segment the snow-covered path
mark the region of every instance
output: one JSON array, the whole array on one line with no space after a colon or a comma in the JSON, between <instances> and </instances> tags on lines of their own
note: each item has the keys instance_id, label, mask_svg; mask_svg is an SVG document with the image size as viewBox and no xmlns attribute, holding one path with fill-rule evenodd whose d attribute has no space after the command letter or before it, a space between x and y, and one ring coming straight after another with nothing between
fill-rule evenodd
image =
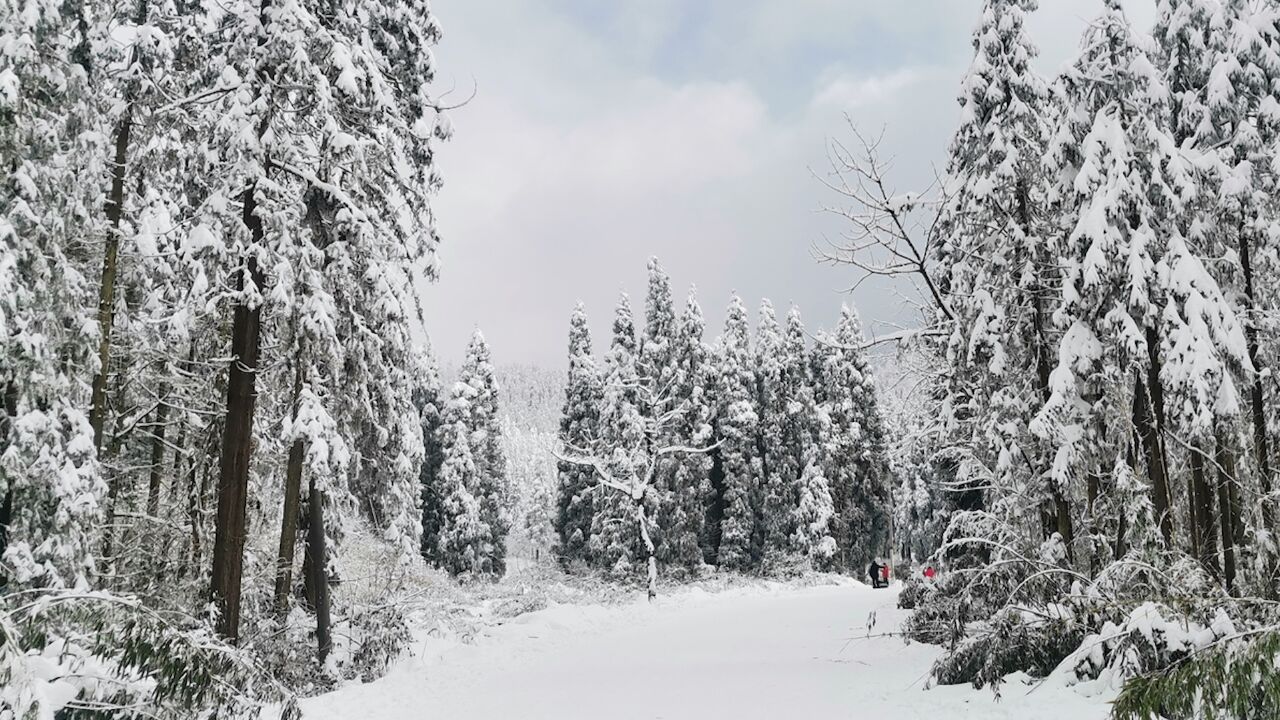
<instances>
[{"instance_id":1,"label":"snow-covered path","mask_svg":"<svg viewBox=\"0 0 1280 720\"><path fill-rule=\"evenodd\" d=\"M893 638L866 638L869 615L876 613L873 634L894 629L905 614L895 608L896 592L850 585L803 589L773 588L715 594L685 593L656 602L611 607L561 606L522 616L467 645L428 639L421 644L420 655L401 662L386 677L367 685L350 687L303 702L305 720L410 719L594 720L839 718L940 719L948 718L1076 720L1105 719L1107 706L1051 681L1039 687L1009 682L999 703L989 691L975 691L967 687L925 689L925 674L939 650Z\"/></svg>"}]
</instances>

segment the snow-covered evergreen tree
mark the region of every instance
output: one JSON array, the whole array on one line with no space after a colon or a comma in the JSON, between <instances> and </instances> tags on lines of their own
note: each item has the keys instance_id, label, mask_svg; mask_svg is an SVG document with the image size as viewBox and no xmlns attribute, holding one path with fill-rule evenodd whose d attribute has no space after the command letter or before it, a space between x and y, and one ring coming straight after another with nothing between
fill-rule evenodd
<instances>
[{"instance_id":1,"label":"snow-covered evergreen tree","mask_svg":"<svg viewBox=\"0 0 1280 720\"><path fill-rule=\"evenodd\" d=\"M1040 532L1058 531L1070 542L1072 535L1071 492L1049 476L1050 451L1029 432L1029 424L1048 393L1049 372L1057 334L1050 317L1057 302L1056 230L1046 222L1044 156L1052 107L1047 84L1031 67L1038 51L1027 34L1026 16L1037 7L1035 0L987 0L973 38L974 56L960 88L961 122L951 143L947 181L957 189L943 212L945 241L940 245L940 266L955 319L946 348L951 364L946 408L955 445L972 450L960 467L962 483L991 488L989 502L1012 521ZM1042 526L1045 518L1052 519L1052 530Z\"/></svg>"},{"instance_id":2,"label":"snow-covered evergreen tree","mask_svg":"<svg viewBox=\"0 0 1280 720\"><path fill-rule=\"evenodd\" d=\"M672 396L679 400L678 421L672 423L672 439L685 447L706 448L713 444L713 411L711 393L715 373L709 365L707 349L703 341L705 324L695 291L691 289L684 309L680 316L674 342ZM682 453L671 456L670 462L674 467L671 473L667 501L659 517L661 531L660 560L667 565L696 571L704 562L705 514L711 491L710 483L711 457L705 453Z\"/></svg>"},{"instance_id":3,"label":"snow-covered evergreen tree","mask_svg":"<svg viewBox=\"0 0 1280 720\"><path fill-rule=\"evenodd\" d=\"M793 528L793 516L795 505L795 492L800 480L800 470L790 462L793 449L786 446L786 426L789 419L789 405L792 401L787 382L787 351L772 303L765 298L761 303L755 341L756 401L758 412L755 455L760 462L759 517L757 531L761 534L757 542L765 557L774 557L787 551Z\"/></svg>"},{"instance_id":4,"label":"snow-covered evergreen tree","mask_svg":"<svg viewBox=\"0 0 1280 720\"><path fill-rule=\"evenodd\" d=\"M442 490L441 512L443 520L439 536L439 560L441 567L456 576L494 575L494 553L491 544L494 533L484 520L483 502L474 494L473 489L482 486L470 449L470 438L474 435L463 421L444 426L444 459L440 474L440 486Z\"/></svg>"},{"instance_id":5,"label":"snow-covered evergreen tree","mask_svg":"<svg viewBox=\"0 0 1280 720\"><path fill-rule=\"evenodd\" d=\"M505 456L503 452L496 380L489 350L482 334L477 330L468 346L466 358L446 403L443 418L443 427L446 435L459 425L467 430L467 452L472 470L466 477L472 482L464 489L479 509L479 524L469 524L468 534L480 527L486 533L469 572L500 576L505 573L506 541L510 526ZM442 554L445 535L457 532L446 516L440 531ZM454 492L453 488L441 483L441 493ZM450 449L443 440L446 464Z\"/></svg>"},{"instance_id":6,"label":"snow-covered evergreen tree","mask_svg":"<svg viewBox=\"0 0 1280 720\"><path fill-rule=\"evenodd\" d=\"M677 369L675 362L677 324L673 304L669 277L655 258L650 258L648 265L648 287L646 296L644 333L640 340L637 367L641 385L640 397L642 414L651 432L662 426L664 433L649 432L647 452L652 453L659 447L679 444L679 439L672 434L675 430L673 423L662 421L671 413L679 412L682 399L674 393ZM663 516L669 515L679 458L669 456L656 459L658 466L652 495L645 499L650 503L649 515L660 520L655 524L652 538L659 548L665 545Z\"/></svg>"},{"instance_id":7,"label":"snow-covered evergreen tree","mask_svg":"<svg viewBox=\"0 0 1280 720\"><path fill-rule=\"evenodd\" d=\"M859 572L874 556L887 554L892 500L888 485L888 469L883 425L872 380L862 346L864 342L860 318L846 305L834 333L822 337L815 349L815 384L821 409L817 434L823 474L829 484L835 511L830 531L837 544L837 559L843 569Z\"/></svg>"},{"instance_id":8,"label":"snow-covered evergreen tree","mask_svg":"<svg viewBox=\"0 0 1280 720\"><path fill-rule=\"evenodd\" d=\"M835 513L834 503L828 483L822 472L815 447L809 451L810 461L806 463L799 481L798 503L794 510L792 519L795 529L790 540L795 551L809 558L814 566L825 567L837 553L837 543L830 533L830 526Z\"/></svg>"},{"instance_id":9,"label":"snow-covered evergreen tree","mask_svg":"<svg viewBox=\"0 0 1280 720\"><path fill-rule=\"evenodd\" d=\"M717 389L717 438L720 443L719 461L723 475L723 486L719 502L724 511L720 522L717 564L724 569L744 571L757 569L761 558L760 535L758 531L761 465L757 456L757 437L758 419L756 393L755 357L751 351L747 313L740 298L735 294L727 310L719 362L719 383Z\"/></svg>"},{"instance_id":10,"label":"snow-covered evergreen tree","mask_svg":"<svg viewBox=\"0 0 1280 720\"><path fill-rule=\"evenodd\" d=\"M443 500L441 480L441 471L443 464L443 411L444 399L441 392L441 383L434 357L427 348L419 348L416 355L414 404L418 412L424 450L424 454L419 473L422 533L420 547L422 556L430 563L439 563L439 543L440 531L443 524Z\"/></svg>"},{"instance_id":11,"label":"snow-covered evergreen tree","mask_svg":"<svg viewBox=\"0 0 1280 720\"><path fill-rule=\"evenodd\" d=\"M106 489L100 480L89 419L87 385L94 368L93 286L88 278L97 274L78 248L88 237L100 237L105 225L98 211L105 193L106 125L96 114L91 91L103 73L92 30L77 4L40 3L6 4L0 11L0 79L0 154L7 168L0 200L0 341L0 529L0 584L15 590L32 586L70 586L93 571L93 529L100 516Z\"/></svg>"},{"instance_id":12,"label":"snow-covered evergreen tree","mask_svg":"<svg viewBox=\"0 0 1280 720\"><path fill-rule=\"evenodd\" d=\"M592 345L585 310L579 302L571 318L569 337L569 368L558 437L559 443L569 452L581 452L593 446L599 436L598 423L602 392L600 376L592 354ZM569 564L587 560L593 517L596 511L596 482L593 469L562 460L558 465L557 509L555 520L559 555L562 563Z\"/></svg>"},{"instance_id":13,"label":"snow-covered evergreen tree","mask_svg":"<svg viewBox=\"0 0 1280 720\"><path fill-rule=\"evenodd\" d=\"M610 475L622 483L630 483L645 464L649 441L642 412L642 396L637 366L638 344L629 298L623 293L616 308L611 345L605 357L601 404L599 414L599 446L604 453ZM619 492L609 492L599 499L593 517L589 545L593 564L613 572L624 573L633 569L645 554L633 520L635 499Z\"/></svg>"}]
</instances>

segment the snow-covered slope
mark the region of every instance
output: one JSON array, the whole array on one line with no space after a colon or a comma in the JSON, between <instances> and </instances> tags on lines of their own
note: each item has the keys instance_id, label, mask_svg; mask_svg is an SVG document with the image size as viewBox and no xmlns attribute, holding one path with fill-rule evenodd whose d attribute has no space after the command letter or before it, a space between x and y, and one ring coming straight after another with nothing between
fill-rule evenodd
<instances>
[{"instance_id":1,"label":"snow-covered slope","mask_svg":"<svg viewBox=\"0 0 1280 720\"><path fill-rule=\"evenodd\" d=\"M1008 682L998 702L989 690L977 691L966 686L925 689L926 674L939 649L876 635L893 631L906 613L895 608L896 592L853 585L796 589L778 585L713 594L690 590L660 600L615 606L559 606L524 615L465 644L433 638L419 640L416 656L403 660L385 677L368 685L347 687L303 702L305 720L420 720L424 718L519 720L761 719L798 718L973 719L1102 720L1108 713L1104 700L1083 697L1052 679L1040 685Z\"/></svg>"}]
</instances>

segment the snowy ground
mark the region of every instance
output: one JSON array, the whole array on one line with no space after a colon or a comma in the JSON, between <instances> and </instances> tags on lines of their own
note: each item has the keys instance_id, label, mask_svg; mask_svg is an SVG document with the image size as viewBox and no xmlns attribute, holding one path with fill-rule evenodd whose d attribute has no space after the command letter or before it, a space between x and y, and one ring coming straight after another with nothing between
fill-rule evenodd
<instances>
[{"instance_id":1,"label":"snowy ground","mask_svg":"<svg viewBox=\"0 0 1280 720\"><path fill-rule=\"evenodd\" d=\"M733 718L739 720L790 718L985 719L1102 720L1109 709L1103 700L1084 697L1053 679L1041 684L1007 683L998 702L989 690L976 691L967 686L925 689L926 674L939 649L890 638L865 638L874 613L872 634L893 631L906 614L895 607L896 592L852 584L802 589L772 586L713 593L687 590L650 604L643 601L615 606L558 606L520 616L465 642L426 636L418 641L416 654L401 661L381 680L312 698L302 704L304 720L419 720L423 718L528 720Z\"/></svg>"}]
</instances>

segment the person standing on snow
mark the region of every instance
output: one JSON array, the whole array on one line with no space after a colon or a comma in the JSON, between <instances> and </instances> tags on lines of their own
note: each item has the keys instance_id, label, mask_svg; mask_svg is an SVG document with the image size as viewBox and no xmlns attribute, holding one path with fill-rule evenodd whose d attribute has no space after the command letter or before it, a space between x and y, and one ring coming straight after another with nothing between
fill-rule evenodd
<instances>
[{"instance_id":1,"label":"person standing on snow","mask_svg":"<svg viewBox=\"0 0 1280 720\"><path fill-rule=\"evenodd\" d=\"M868 569L868 574L871 580L871 584L873 588L880 588L880 581L881 567L877 559L873 559Z\"/></svg>"}]
</instances>

